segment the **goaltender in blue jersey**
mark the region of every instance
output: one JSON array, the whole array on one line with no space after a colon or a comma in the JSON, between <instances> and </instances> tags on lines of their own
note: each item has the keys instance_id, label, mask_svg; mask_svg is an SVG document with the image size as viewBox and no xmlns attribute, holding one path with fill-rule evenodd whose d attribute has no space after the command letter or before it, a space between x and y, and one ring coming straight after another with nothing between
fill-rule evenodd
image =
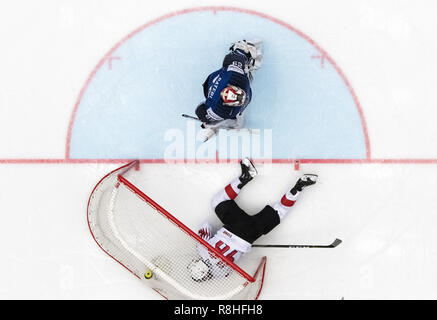
<instances>
[{"instance_id":1,"label":"goaltender in blue jersey","mask_svg":"<svg viewBox=\"0 0 437 320\"><path fill-rule=\"evenodd\" d=\"M243 112L251 101L252 97L251 83L253 79L254 71L260 67L262 62L262 42L259 40L242 40L236 42L230 47L230 51L225 57L223 61L222 68L210 74L203 84L203 91L205 98L197 107L195 112L197 116L202 122L202 128L204 129L205 141L216 134L219 129L240 129L243 125Z\"/></svg>"}]
</instances>

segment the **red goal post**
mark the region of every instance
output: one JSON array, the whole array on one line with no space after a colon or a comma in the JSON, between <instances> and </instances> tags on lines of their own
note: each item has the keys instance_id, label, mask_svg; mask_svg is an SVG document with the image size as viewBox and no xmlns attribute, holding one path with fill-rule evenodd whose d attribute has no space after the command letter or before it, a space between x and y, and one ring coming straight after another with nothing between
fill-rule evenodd
<instances>
[{"instance_id":1,"label":"red goal post","mask_svg":"<svg viewBox=\"0 0 437 320\"><path fill-rule=\"evenodd\" d=\"M254 273L250 275L239 266L224 257L222 253L201 238L194 232L148 196L128 180L128 175L135 175L135 169L139 171L139 161L135 160L109 173L96 185L92 192L88 203L87 218L90 231L94 239L101 249L166 299L197 299L202 300L257 299L261 291L263 283L266 263L266 257L262 258ZM198 251L200 246L205 248L213 258L220 259L223 263L223 274L216 275L211 279L201 282L197 282L192 279L187 268L190 262L200 257ZM153 275L149 280L145 276L146 271Z\"/></svg>"}]
</instances>

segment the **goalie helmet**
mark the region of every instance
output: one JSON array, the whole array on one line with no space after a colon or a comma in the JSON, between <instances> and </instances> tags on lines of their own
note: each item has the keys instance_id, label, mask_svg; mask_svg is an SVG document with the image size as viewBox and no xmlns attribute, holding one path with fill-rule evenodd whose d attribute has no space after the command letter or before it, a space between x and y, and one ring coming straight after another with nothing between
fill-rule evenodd
<instances>
[{"instance_id":1,"label":"goalie helmet","mask_svg":"<svg viewBox=\"0 0 437 320\"><path fill-rule=\"evenodd\" d=\"M223 104L229 106L242 106L244 103L246 99L246 94L244 90L235 86L226 86L221 92L221 97L223 101Z\"/></svg>"},{"instance_id":2,"label":"goalie helmet","mask_svg":"<svg viewBox=\"0 0 437 320\"><path fill-rule=\"evenodd\" d=\"M210 268L209 266L204 260L200 259L196 259L191 262L187 267L189 271L191 277L194 281L199 282L207 280L211 277Z\"/></svg>"}]
</instances>

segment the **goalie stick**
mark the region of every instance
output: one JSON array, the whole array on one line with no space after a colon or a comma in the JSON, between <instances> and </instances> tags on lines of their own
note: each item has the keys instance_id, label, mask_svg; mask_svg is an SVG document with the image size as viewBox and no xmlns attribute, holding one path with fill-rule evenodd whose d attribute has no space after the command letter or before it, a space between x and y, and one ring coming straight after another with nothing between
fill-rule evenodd
<instances>
[{"instance_id":1,"label":"goalie stick","mask_svg":"<svg viewBox=\"0 0 437 320\"><path fill-rule=\"evenodd\" d=\"M260 130L256 130L247 128L241 128L239 129L229 129L227 130L242 131L247 131L251 134L260 134L259 131ZM194 120L201 122L203 122L200 119L194 116L188 115L186 114L182 114L182 117Z\"/></svg>"},{"instance_id":2,"label":"goalie stick","mask_svg":"<svg viewBox=\"0 0 437 320\"><path fill-rule=\"evenodd\" d=\"M182 118L183 117L199 121L201 121L199 118L185 114L182 114Z\"/></svg>"},{"instance_id":3,"label":"goalie stick","mask_svg":"<svg viewBox=\"0 0 437 320\"><path fill-rule=\"evenodd\" d=\"M338 246L343 241L337 238L330 244L328 245L301 245L297 244L281 245L273 245L255 244L251 246L253 247L266 248L334 248Z\"/></svg>"}]
</instances>

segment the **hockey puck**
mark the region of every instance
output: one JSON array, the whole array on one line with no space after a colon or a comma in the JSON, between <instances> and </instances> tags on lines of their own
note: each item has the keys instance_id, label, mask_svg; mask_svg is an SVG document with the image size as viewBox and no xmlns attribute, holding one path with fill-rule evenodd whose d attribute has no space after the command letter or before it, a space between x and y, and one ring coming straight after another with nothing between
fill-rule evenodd
<instances>
[{"instance_id":1,"label":"hockey puck","mask_svg":"<svg viewBox=\"0 0 437 320\"><path fill-rule=\"evenodd\" d=\"M152 271L151 270L147 270L144 275L145 279L151 279L153 275Z\"/></svg>"}]
</instances>

